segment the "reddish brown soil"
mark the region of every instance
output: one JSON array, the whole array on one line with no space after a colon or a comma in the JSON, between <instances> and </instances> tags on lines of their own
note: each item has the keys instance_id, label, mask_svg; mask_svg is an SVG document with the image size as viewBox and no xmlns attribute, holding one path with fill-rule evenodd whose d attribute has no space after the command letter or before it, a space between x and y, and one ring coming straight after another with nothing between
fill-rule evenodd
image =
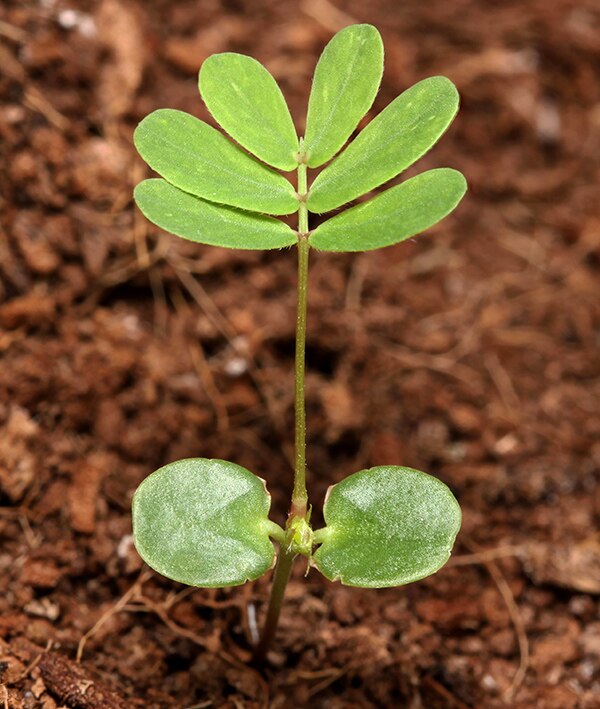
<instances>
[{"instance_id":1,"label":"reddish brown soil","mask_svg":"<svg viewBox=\"0 0 600 709\"><path fill-rule=\"evenodd\" d=\"M596 0L456 0L356 1L192 0L2 0L0 15L0 707L358 707L567 709L600 707L599 369L600 8ZM352 21L372 21L383 33L388 62L376 110L417 79L441 72L456 82L464 100L458 121L418 169L449 164L466 172L470 194L454 216L412 243L363 255L313 255L310 282L308 385L310 492L317 509L328 485L367 465L398 463L430 471L451 485L464 509L464 525L452 562L435 577L407 587L381 591L355 590L328 583L298 563L270 667L263 677L247 666L252 614L263 612L270 579L231 590L189 590L144 571L130 541L130 499L139 481L157 466L185 455L232 459L268 479L277 520L283 521L290 484L295 263L293 253L237 253L182 243L147 224L131 204L132 185L146 174L130 143L135 123L152 109L169 105L207 117L196 90L196 71L206 55L223 49L251 53L266 64L281 83L301 129L315 59L333 31ZM78 644L94 624L79 666L75 661Z\"/></svg>"}]
</instances>

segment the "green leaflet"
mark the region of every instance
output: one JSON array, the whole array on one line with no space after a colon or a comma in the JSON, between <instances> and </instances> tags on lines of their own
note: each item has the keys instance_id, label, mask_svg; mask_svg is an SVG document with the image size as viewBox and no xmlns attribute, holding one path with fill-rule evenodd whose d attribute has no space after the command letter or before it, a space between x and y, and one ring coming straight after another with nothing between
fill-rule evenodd
<instances>
[{"instance_id":1,"label":"green leaflet","mask_svg":"<svg viewBox=\"0 0 600 709\"><path fill-rule=\"evenodd\" d=\"M370 250L398 243L432 226L452 211L460 201L467 189L466 180L460 172L449 168L439 168L423 173L387 190L369 201L351 208L319 225L309 237L310 244L319 250L345 252Z\"/></svg>"},{"instance_id":2,"label":"green leaflet","mask_svg":"<svg viewBox=\"0 0 600 709\"><path fill-rule=\"evenodd\" d=\"M183 238L200 243L230 248L249 249L274 249L296 244L297 234L280 220L239 210L234 208L215 204L198 198L180 190L162 179L148 179L138 184L134 191L134 198L139 208L150 221L165 230Z\"/></svg>"},{"instance_id":3,"label":"green leaflet","mask_svg":"<svg viewBox=\"0 0 600 709\"><path fill-rule=\"evenodd\" d=\"M138 126L134 135L134 142L139 153L150 166L170 183L184 191L213 202L221 203L252 211L278 215L292 213L298 210L299 204L294 187L287 179L258 162L212 127L189 114L178 110L162 109L149 114Z\"/></svg>"},{"instance_id":4,"label":"green leaflet","mask_svg":"<svg viewBox=\"0 0 600 709\"><path fill-rule=\"evenodd\" d=\"M378 588L403 585L423 578L435 572L447 562L461 523L461 512L456 500L445 484L431 476L413 469L394 466L381 466L355 473L329 489L324 506L324 516L327 526L315 533L315 542L323 542L313 556L315 565L328 579L352 586Z\"/></svg>"},{"instance_id":5,"label":"green leaflet","mask_svg":"<svg viewBox=\"0 0 600 709\"><path fill-rule=\"evenodd\" d=\"M241 466L226 461L201 459L182 460L164 466L146 478L137 489L133 501L133 528L135 545L140 555L149 566L168 578L193 586L216 587L239 585L262 576L274 564L275 550L269 537L283 535L283 531L267 519L271 501L262 480Z\"/></svg>"},{"instance_id":6,"label":"green leaflet","mask_svg":"<svg viewBox=\"0 0 600 709\"><path fill-rule=\"evenodd\" d=\"M209 56L202 65L199 76L200 93L209 111L220 125L242 146L268 164L285 171L290 171L297 168L298 138L290 113L282 93L274 78L259 62L249 56L233 53L222 53Z\"/></svg>"},{"instance_id":7,"label":"green leaflet","mask_svg":"<svg viewBox=\"0 0 600 709\"><path fill-rule=\"evenodd\" d=\"M370 24L351 25L337 33L324 49L316 68L309 100L304 147L310 168L320 166L332 158L348 139L360 120L371 107L379 87L383 71L383 44L379 32Z\"/></svg>"},{"instance_id":8,"label":"green leaflet","mask_svg":"<svg viewBox=\"0 0 600 709\"><path fill-rule=\"evenodd\" d=\"M360 196L391 179L415 162L434 145L451 123L458 110L459 98L457 90L450 80L444 77L432 77L417 83L402 94L380 113L334 161L317 176L311 188L308 200L308 207L312 212L322 213L336 208Z\"/></svg>"}]
</instances>

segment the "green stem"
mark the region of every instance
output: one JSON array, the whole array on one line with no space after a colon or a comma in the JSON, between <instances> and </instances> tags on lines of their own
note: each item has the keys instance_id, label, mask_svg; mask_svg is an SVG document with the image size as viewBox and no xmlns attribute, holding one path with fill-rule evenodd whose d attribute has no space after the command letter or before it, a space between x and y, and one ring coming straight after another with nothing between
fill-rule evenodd
<instances>
[{"instance_id":1,"label":"green stem","mask_svg":"<svg viewBox=\"0 0 600 709\"><path fill-rule=\"evenodd\" d=\"M298 295L296 329L295 366L295 461L294 484L290 517L306 517L308 500L306 486L306 423L305 400L305 355L306 333L307 297L307 283L309 252L309 242L305 235L301 233L298 242Z\"/></svg>"},{"instance_id":2,"label":"green stem","mask_svg":"<svg viewBox=\"0 0 600 709\"><path fill-rule=\"evenodd\" d=\"M263 663L272 640L276 631L281 610L284 595L287 584L290 577L292 566L296 555L288 544L280 545L280 551L273 579L268 610L260 640L254 651L254 661L259 664Z\"/></svg>"},{"instance_id":3,"label":"green stem","mask_svg":"<svg viewBox=\"0 0 600 709\"><path fill-rule=\"evenodd\" d=\"M301 161L298 168L299 221L298 236L298 268L295 364L295 457L294 484L285 540L280 546L279 555L274 575L267 614L261 637L254 653L254 659L258 664L263 662L277 627L286 587L291 573L293 562L297 554L294 544L297 528L293 526L294 521L307 519L308 501L306 486L306 424L305 401L305 358L307 307L307 291L309 255L307 193L307 165Z\"/></svg>"}]
</instances>

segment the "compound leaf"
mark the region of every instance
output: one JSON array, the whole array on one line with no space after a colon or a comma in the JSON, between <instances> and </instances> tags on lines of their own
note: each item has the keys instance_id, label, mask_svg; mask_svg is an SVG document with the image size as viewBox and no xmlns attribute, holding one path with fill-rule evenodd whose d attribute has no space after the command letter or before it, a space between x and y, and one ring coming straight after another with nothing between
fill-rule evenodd
<instances>
[{"instance_id":1,"label":"compound leaf","mask_svg":"<svg viewBox=\"0 0 600 709\"><path fill-rule=\"evenodd\" d=\"M133 499L133 528L135 545L140 555L149 566L166 577L193 586L216 587L239 585L262 576L274 564L275 552L269 537L277 526L268 520L270 498L262 480L241 466L226 461L197 458L177 461L161 468L146 478L139 486Z\"/></svg>"},{"instance_id":2,"label":"compound leaf","mask_svg":"<svg viewBox=\"0 0 600 709\"><path fill-rule=\"evenodd\" d=\"M403 93L384 109L331 164L319 174L312 185L308 200L308 208L314 212L321 213L332 210L381 185L397 175L416 161L433 146L449 126L458 110L459 98L457 90L449 79L439 76L426 79L416 84Z\"/></svg>"},{"instance_id":3,"label":"compound leaf","mask_svg":"<svg viewBox=\"0 0 600 709\"><path fill-rule=\"evenodd\" d=\"M185 239L205 244L230 248L249 249L274 249L292 245L297 242L297 235L292 229L281 221L276 219L209 202L184 192L162 179L148 179L138 184L134 191L134 198L142 213L152 222L163 229Z\"/></svg>"},{"instance_id":4,"label":"compound leaf","mask_svg":"<svg viewBox=\"0 0 600 709\"><path fill-rule=\"evenodd\" d=\"M356 473L330 488L324 506L324 517L327 526L315 533L315 540L322 543L313 556L315 565L328 579L352 586L377 588L403 585L428 576L443 566L448 559L461 523L461 512L456 500L445 484L433 477L413 469L394 466L381 466Z\"/></svg>"},{"instance_id":5,"label":"compound leaf","mask_svg":"<svg viewBox=\"0 0 600 709\"><path fill-rule=\"evenodd\" d=\"M383 44L379 33L373 25L360 24L347 27L336 34L324 49L316 68L309 100L304 147L310 168L320 166L333 157L343 145L371 106L379 87L383 70Z\"/></svg>"},{"instance_id":6,"label":"compound leaf","mask_svg":"<svg viewBox=\"0 0 600 709\"><path fill-rule=\"evenodd\" d=\"M440 168L425 172L385 191L369 201L351 208L319 225L309 237L310 244L319 250L345 252L370 250L395 244L417 234L438 222L455 208L468 188L462 173L449 168Z\"/></svg>"},{"instance_id":7,"label":"compound leaf","mask_svg":"<svg viewBox=\"0 0 600 709\"><path fill-rule=\"evenodd\" d=\"M272 76L263 65L249 56L233 53L220 53L208 57L202 65L199 76L199 86L202 97L209 111L226 132L245 148L268 164L285 171L290 171L298 167L297 158L299 143L293 122L281 90Z\"/></svg>"},{"instance_id":8,"label":"compound leaf","mask_svg":"<svg viewBox=\"0 0 600 709\"><path fill-rule=\"evenodd\" d=\"M261 164L229 140L216 129L185 112L163 108L150 114L139 124L134 134L135 145L142 158L157 172L175 187L204 199L233 206L252 211L278 215L295 213L299 204L294 187L286 178Z\"/></svg>"}]
</instances>

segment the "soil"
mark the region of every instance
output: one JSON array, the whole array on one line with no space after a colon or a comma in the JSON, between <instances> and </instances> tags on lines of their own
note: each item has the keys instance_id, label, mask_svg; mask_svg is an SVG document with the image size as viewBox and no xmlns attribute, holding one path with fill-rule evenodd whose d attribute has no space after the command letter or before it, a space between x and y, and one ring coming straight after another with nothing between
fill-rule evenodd
<instances>
[{"instance_id":1,"label":"soil","mask_svg":"<svg viewBox=\"0 0 600 709\"><path fill-rule=\"evenodd\" d=\"M600 707L599 365L600 151L600 8L596 0L470 0L342 1L208 0L2 0L0 15L0 707L328 707L486 708L559 709ZM427 75L446 74L463 96L459 119L417 169L449 165L466 173L471 192L456 213L423 236L400 246L360 255L312 254L310 282L308 365L309 489L317 517L327 486L364 467L394 462L432 472L452 487L464 510L464 523L452 561L434 577L406 587L377 591L342 588L297 564L269 667L261 674L247 664L253 632L265 609L270 579L228 590L189 590L147 571L132 547L130 497L144 476L167 461L190 456L229 458L267 479L276 520L283 522L291 479L295 259L292 252L235 252L183 243L148 224L132 205L132 186L147 174L130 140L136 123L155 107L173 107L209 119L196 91L196 72L206 55L227 50L249 53L265 63L280 82L301 131L314 63L331 33L356 20L377 24L386 44L386 76L370 118L406 87Z\"/></svg>"}]
</instances>

